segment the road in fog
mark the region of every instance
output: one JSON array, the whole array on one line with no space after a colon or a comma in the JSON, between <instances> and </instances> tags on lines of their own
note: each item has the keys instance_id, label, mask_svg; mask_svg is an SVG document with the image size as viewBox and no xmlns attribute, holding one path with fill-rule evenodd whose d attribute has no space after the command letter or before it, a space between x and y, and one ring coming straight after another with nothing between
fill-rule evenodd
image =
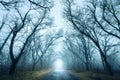
<instances>
[{"instance_id":1,"label":"road in fog","mask_svg":"<svg viewBox=\"0 0 120 80\"><path fill-rule=\"evenodd\" d=\"M80 79L66 71L55 71L51 73L42 80L80 80Z\"/></svg>"}]
</instances>

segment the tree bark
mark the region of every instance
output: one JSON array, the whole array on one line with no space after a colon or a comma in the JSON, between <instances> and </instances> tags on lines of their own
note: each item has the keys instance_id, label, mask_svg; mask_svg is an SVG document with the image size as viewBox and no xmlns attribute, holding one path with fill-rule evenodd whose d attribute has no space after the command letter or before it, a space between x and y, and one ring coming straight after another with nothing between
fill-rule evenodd
<instances>
[{"instance_id":1,"label":"tree bark","mask_svg":"<svg viewBox=\"0 0 120 80\"><path fill-rule=\"evenodd\" d=\"M105 57L104 53L100 47L98 43L95 43L98 48L100 52L101 58L102 56L104 63L105 61L105 65L110 75L113 76L113 74L111 66L108 61L106 55Z\"/></svg>"},{"instance_id":2,"label":"tree bark","mask_svg":"<svg viewBox=\"0 0 120 80\"><path fill-rule=\"evenodd\" d=\"M16 72L15 71L17 64L17 60L13 61L10 67L10 69L9 74L12 75Z\"/></svg>"}]
</instances>

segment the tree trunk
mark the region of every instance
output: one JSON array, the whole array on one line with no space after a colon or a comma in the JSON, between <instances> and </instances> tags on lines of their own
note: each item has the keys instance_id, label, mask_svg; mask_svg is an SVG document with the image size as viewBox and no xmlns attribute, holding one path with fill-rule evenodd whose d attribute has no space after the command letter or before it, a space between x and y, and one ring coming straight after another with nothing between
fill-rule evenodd
<instances>
[{"instance_id":1,"label":"tree trunk","mask_svg":"<svg viewBox=\"0 0 120 80\"><path fill-rule=\"evenodd\" d=\"M17 60L13 61L10 67L10 69L9 74L12 75L16 72L15 71L17 65L17 61L15 61Z\"/></svg>"},{"instance_id":2,"label":"tree trunk","mask_svg":"<svg viewBox=\"0 0 120 80\"><path fill-rule=\"evenodd\" d=\"M107 68L110 75L113 76L112 68L111 67L106 58L105 56L104 59L104 60Z\"/></svg>"},{"instance_id":3,"label":"tree trunk","mask_svg":"<svg viewBox=\"0 0 120 80\"><path fill-rule=\"evenodd\" d=\"M102 61L106 62L105 63L106 68L111 76L113 76L113 74L111 66L108 61L107 58L102 51L100 47L99 48L100 54L103 59Z\"/></svg>"},{"instance_id":4,"label":"tree trunk","mask_svg":"<svg viewBox=\"0 0 120 80\"><path fill-rule=\"evenodd\" d=\"M38 64L34 62L32 66L32 70L33 72L36 68L36 64Z\"/></svg>"},{"instance_id":5,"label":"tree trunk","mask_svg":"<svg viewBox=\"0 0 120 80\"><path fill-rule=\"evenodd\" d=\"M0 47L0 55L2 53L2 49L3 49L10 36L12 34L12 30L4 41L2 45Z\"/></svg>"},{"instance_id":6,"label":"tree trunk","mask_svg":"<svg viewBox=\"0 0 120 80\"><path fill-rule=\"evenodd\" d=\"M84 64L86 64L86 70L89 71L89 65L88 61Z\"/></svg>"}]
</instances>

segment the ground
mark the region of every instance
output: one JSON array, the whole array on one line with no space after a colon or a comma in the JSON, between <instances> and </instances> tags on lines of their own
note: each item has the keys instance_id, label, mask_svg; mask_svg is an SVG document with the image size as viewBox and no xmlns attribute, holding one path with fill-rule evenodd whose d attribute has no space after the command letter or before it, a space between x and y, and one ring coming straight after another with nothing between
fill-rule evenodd
<instances>
[{"instance_id":1,"label":"ground","mask_svg":"<svg viewBox=\"0 0 120 80\"><path fill-rule=\"evenodd\" d=\"M4 74L0 75L0 80L42 80L43 77L47 75L47 74L51 72L51 70L40 70L36 71L21 71L23 72L15 71L17 72L13 75L6 75Z\"/></svg>"},{"instance_id":2,"label":"ground","mask_svg":"<svg viewBox=\"0 0 120 80\"><path fill-rule=\"evenodd\" d=\"M61 71L56 71L52 72L46 76L43 80L81 80L79 78L72 74L67 71L63 71L65 70Z\"/></svg>"},{"instance_id":3,"label":"ground","mask_svg":"<svg viewBox=\"0 0 120 80\"><path fill-rule=\"evenodd\" d=\"M116 76L111 76L104 74L92 72L78 72L66 70L62 71L45 70L42 70L38 71L28 71L20 72L16 72L16 74L11 76L12 75L7 75L3 74L5 75L0 75L0 80L120 80L120 75L118 74L114 75Z\"/></svg>"},{"instance_id":4,"label":"ground","mask_svg":"<svg viewBox=\"0 0 120 80\"><path fill-rule=\"evenodd\" d=\"M120 74L114 74L114 76L110 76L104 73L93 72L91 71L82 72L78 72L70 71L71 74L76 75L76 77L77 77L81 80L120 80Z\"/></svg>"}]
</instances>

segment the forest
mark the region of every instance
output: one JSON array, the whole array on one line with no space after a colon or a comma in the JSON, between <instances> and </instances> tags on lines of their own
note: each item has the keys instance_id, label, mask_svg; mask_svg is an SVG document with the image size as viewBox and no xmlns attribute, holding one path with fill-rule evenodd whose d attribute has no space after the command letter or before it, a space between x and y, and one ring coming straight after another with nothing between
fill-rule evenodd
<instances>
[{"instance_id":1,"label":"forest","mask_svg":"<svg viewBox=\"0 0 120 80\"><path fill-rule=\"evenodd\" d=\"M117 75L120 75L120 18L120 0L0 0L0 80L19 80L15 78L15 76L11 79L7 79L4 77L8 76L10 77L16 74L23 73L33 73L37 71L41 71L45 72L50 70L50 72L54 70L54 66L64 65L64 68L67 72L63 74L69 74L68 72L73 72L69 76L76 73L85 72L95 73L104 74L110 76L110 80L120 80L120 77L116 78L111 78ZM30 80L78 80L73 78L69 79L27 79ZM57 15L57 11L61 12L61 17L64 22L60 22L59 18L58 18L50 15ZM84 79L80 78L80 80L103 80L102 78L90 77L93 79ZM63 10L57 9L56 5L60 5L63 7L59 7ZM52 9L56 6L56 11ZM21 80L28 80L26 79L20 78ZM58 20L58 24L54 22ZM59 59L58 63L55 62ZM105 80L108 80L107 76ZM50 12L53 11L53 13Z\"/></svg>"}]
</instances>

